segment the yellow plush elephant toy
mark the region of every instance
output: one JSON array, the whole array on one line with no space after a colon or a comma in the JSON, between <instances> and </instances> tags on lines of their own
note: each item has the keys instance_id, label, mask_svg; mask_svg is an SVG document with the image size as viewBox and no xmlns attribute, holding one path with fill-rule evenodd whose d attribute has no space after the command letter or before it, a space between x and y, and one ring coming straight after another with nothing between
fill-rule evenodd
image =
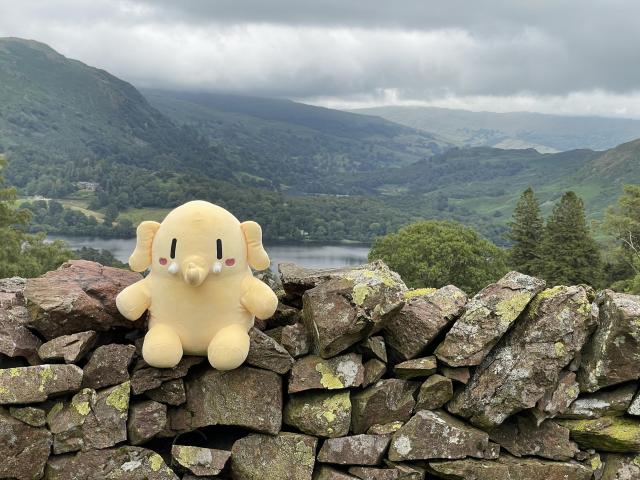
<instances>
[{"instance_id":1,"label":"yellow plush elephant toy","mask_svg":"<svg viewBox=\"0 0 640 480\"><path fill-rule=\"evenodd\" d=\"M276 311L278 301L274 292L264 283L254 277L250 267L259 270L268 268L270 260L262 245L262 233L259 224L249 221L241 223L228 210L204 201L191 201L171 211L162 222L144 221L137 227L137 244L129 260L131 269L140 273L150 267L150 273L143 279L123 290L116 298L117 308L126 319L137 320L149 309L149 329L145 337L142 351L144 359L149 365L160 368L168 368L176 366L184 354L206 356L213 367L220 370L231 370L241 365L248 355L250 341L248 333L256 318L267 319Z\"/></svg>"}]
</instances>

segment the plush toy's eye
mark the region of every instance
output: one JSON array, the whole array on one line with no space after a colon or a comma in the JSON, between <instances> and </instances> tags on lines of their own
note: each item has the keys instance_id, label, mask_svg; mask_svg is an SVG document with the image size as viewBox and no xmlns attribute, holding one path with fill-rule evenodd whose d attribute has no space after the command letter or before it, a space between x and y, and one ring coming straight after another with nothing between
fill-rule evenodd
<instances>
[{"instance_id":1,"label":"plush toy's eye","mask_svg":"<svg viewBox=\"0 0 640 480\"><path fill-rule=\"evenodd\" d=\"M221 239L217 239L216 243L217 249L217 258L218 260L222 259L223 255L222 246L222 241Z\"/></svg>"},{"instance_id":2,"label":"plush toy's eye","mask_svg":"<svg viewBox=\"0 0 640 480\"><path fill-rule=\"evenodd\" d=\"M175 254L177 243L177 239L173 238L175 239L172 239L170 255L170 258L173 259L175 258Z\"/></svg>"}]
</instances>

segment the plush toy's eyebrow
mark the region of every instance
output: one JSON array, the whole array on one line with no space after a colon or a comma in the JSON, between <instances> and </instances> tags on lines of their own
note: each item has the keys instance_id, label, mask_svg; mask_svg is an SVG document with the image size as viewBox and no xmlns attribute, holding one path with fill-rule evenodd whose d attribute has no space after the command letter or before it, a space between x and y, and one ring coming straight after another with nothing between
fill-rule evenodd
<instances>
[{"instance_id":1,"label":"plush toy's eyebrow","mask_svg":"<svg viewBox=\"0 0 640 480\"><path fill-rule=\"evenodd\" d=\"M170 255L170 258L173 259L175 258L175 254L177 242L177 239L173 238L175 239L172 239Z\"/></svg>"},{"instance_id":2,"label":"plush toy's eyebrow","mask_svg":"<svg viewBox=\"0 0 640 480\"><path fill-rule=\"evenodd\" d=\"M217 249L217 258L218 260L222 259L223 255L222 248L222 241L221 239L217 239L216 243Z\"/></svg>"}]
</instances>

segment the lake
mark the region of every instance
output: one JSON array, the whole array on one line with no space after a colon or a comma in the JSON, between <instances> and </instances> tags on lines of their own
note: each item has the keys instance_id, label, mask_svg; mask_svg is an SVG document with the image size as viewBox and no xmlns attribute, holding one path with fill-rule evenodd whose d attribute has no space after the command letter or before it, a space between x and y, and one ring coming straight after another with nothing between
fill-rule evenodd
<instances>
[{"instance_id":1,"label":"lake","mask_svg":"<svg viewBox=\"0 0 640 480\"><path fill-rule=\"evenodd\" d=\"M276 272L278 263L292 262L305 267L329 268L366 263L369 247L361 245L325 244L298 244L266 243L265 247L271 259L271 268ZM75 237L55 235L50 235L46 238L53 240L58 239L66 241L73 250L84 246L96 249L102 249L111 251L117 259L126 263L135 246L135 238L129 239L122 239L87 237Z\"/></svg>"}]
</instances>

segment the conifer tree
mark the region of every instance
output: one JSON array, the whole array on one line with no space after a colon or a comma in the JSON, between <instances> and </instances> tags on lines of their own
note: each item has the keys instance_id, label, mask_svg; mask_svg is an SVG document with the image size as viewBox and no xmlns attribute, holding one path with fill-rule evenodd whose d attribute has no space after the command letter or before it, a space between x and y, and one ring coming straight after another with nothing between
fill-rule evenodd
<instances>
[{"instance_id":1,"label":"conifer tree","mask_svg":"<svg viewBox=\"0 0 640 480\"><path fill-rule=\"evenodd\" d=\"M512 241L513 245L509 252L510 268L529 275L539 275L541 266L540 261L540 250L544 232L544 222L540 212L540 206L533 190L530 186L522 194L513 213L512 221L508 223L509 229L506 237Z\"/></svg>"},{"instance_id":2,"label":"conifer tree","mask_svg":"<svg viewBox=\"0 0 640 480\"><path fill-rule=\"evenodd\" d=\"M602 272L602 268L599 247L591 235L586 223L583 201L572 191L564 193L558 204L554 207L553 212L547 223L541 251L543 262L543 277L552 285L567 285L580 284L599 285Z\"/></svg>"}]
</instances>

